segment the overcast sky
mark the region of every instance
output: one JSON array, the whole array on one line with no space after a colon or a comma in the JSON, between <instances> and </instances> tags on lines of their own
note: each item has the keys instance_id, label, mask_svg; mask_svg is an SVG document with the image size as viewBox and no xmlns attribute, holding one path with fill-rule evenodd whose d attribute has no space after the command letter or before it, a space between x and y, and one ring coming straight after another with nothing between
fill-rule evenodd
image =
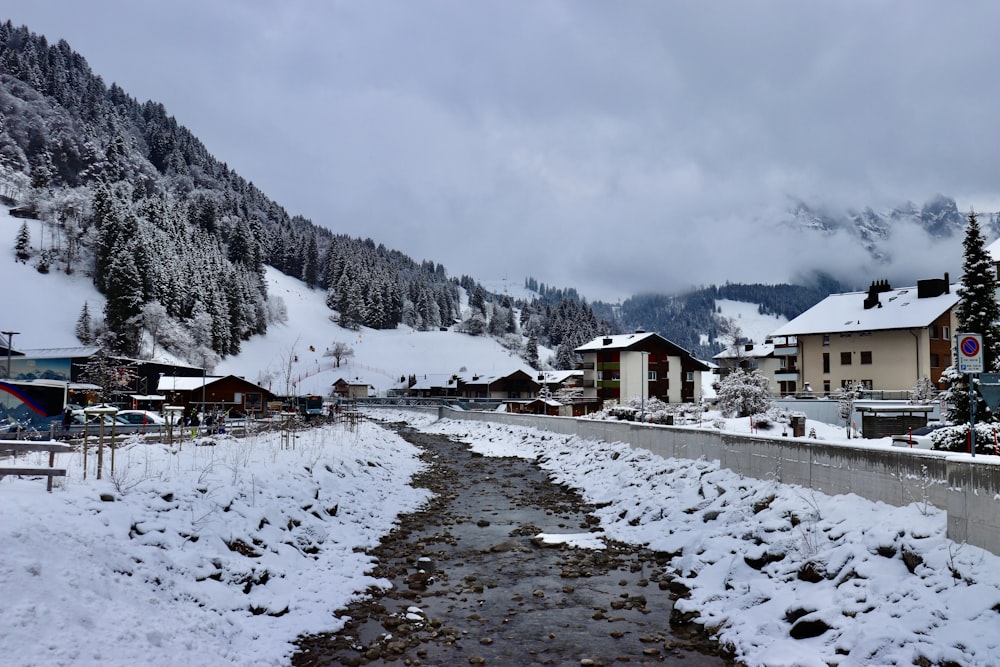
<instances>
[{"instance_id":1,"label":"overcast sky","mask_svg":"<svg viewBox=\"0 0 1000 667\"><path fill-rule=\"evenodd\" d=\"M953 3L923 1L649 2L563 1L211 0L0 0L4 17L54 41L64 38L108 84L115 82L140 101L158 101L218 157L288 210L341 233L372 238L414 258L441 261L451 274L522 282L527 274L555 286L574 286L591 299L733 281L782 281L841 252L846 265L868 270L848 245L816 243L790 251L767 228L794 199L841 207L887 207L909 200L922 204L939 192L955 198L961 210L1000 211L1000 3L988 0ZM960 256L928 269L960 269Z\"/></svg>"}]
</instances>

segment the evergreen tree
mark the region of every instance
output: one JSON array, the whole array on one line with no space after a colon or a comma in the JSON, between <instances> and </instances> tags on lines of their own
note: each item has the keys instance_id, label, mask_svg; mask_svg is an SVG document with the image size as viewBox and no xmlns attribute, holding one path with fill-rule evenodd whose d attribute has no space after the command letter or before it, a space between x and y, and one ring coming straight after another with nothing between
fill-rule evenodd
<instances>
[{"instance_id":1,"label":"evergreen tree","mask_svg":"<svg viewBox=\"0 0 1000 667\"><path fill-rule=\"evenodd\" d=\"M1000 310L995 293L996 285L995 274L975 212L971 212L968 217L968 223L963 246L964 251L962 284L957 290L959 300L956 310L956 315L959 332L982 334L983 367L989 372L1000 371ZM954 424L970 422L971 399L968 384L968 375L957 372L957 364L945 370L941 378L947 388L946 396L949 406L948 419ZM976 421L993 421L995 417L977 392Z\"/></svg>"},{"instance_id":2,"label":"evergreen tree","mask_svg":"<svg viewBox=\"0 0 1000 667\"><path fill-rule=\"evenodd\" d=\"M525 350L525 361L530 367L537 370L539 367L539 361L538 342L537 335L533 331L529 334Z\"/></svg>"},{"instance_id":3,"label":"evergreen tree","mask_svg":"<svg viewBox=\"0 0 1000 667\"><path fill-rule=\"evenodd\" d=\"M23 222L17 234L15 248L16 260L25 264L30 257L30 233L27 223Z\"/></svg>"},{"instance_id":4,"label":"evergreen tree","mask_svg":"<svg viewBox=\"0 0 1000 667\"><path fill-rule=\"evenodd\" d=\"M113 351L129 356L137 356L139 348L139 335L140 331L135 318L140 314L143 301L140 277L132 256L131 247L127 246L113 256L106 277L106 289L105 320L107 328L117 335L117 348Z\"/></svg>"},{"instance_id":5,"label":"evergreen tree","mask_svg":"<svg viewBox=\"0 0 1000 667\"><path fill-rule=\"evenodd\" d=\"M78 317L75 328L75 334L79 342L84 345L91 345L94 341L88 303L85 302Z\"/></svg>"}]
</instances>

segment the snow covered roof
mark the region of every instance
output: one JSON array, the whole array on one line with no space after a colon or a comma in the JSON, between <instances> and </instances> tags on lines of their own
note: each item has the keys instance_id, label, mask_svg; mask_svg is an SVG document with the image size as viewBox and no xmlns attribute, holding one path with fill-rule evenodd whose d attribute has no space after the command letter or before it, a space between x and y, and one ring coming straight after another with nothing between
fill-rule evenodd
<instances>
[{"instance_id":1,"label":"snow covered roof","mask_svg":"<svg viewBox=\"0 0 1000 667\"><path fill-rule=\"evenodd\" d=\"M660 345L665 346L671 355L689 359L702 370L708 370L709 366L686 350L675 343L654 332L647 332L639 330L633 333L600 336L585 344L576 348L576 352L581 353L614 350L630 350L642 342L656 339Z\"/></svg>"},{"instance_id":2,"label":"snow covered roof","mask_svg":"<svg viewBox=\"0 0 1000 667\"><path fill-rule=\"evenodd\" d=\"M421 376L417 376L417 382L410 388L413 390L429 390L441 387L455 386L455 383L451 381L454 375L445 373L429 373Z\"/></svg>"},{"instance_id":3,"label":"snow covered roof","mask_svg":"<svg viewBox=\"0 0 1000 667\"><path fill-rule=\"evenodd\" d=\"M43 359L74 357L89 357L97 354L100 350L100 346L79 346L75 347L49 348L27 349L22 349L21 351L25 357Z\"/></svg>"},{"instance_id":4,"label":"snow covered roof","mask_svg":"<svg viewBox=\"0 0 1000 667\"><path fill-rule=\"evenodd\" d=\"M781 336L919 328L927 326L958 303L957 283L949 285L949 291L933 297L918 298L918 287L908 287L884 291L878 294L879 305L865 309L865 302L870 292L866 291L833 294L773 332L772 336Z\"/></svg>"},{"instance_id":5,"label":"snow covered roof","mask_svg":"<svg viewBox=\"0 0 1000 667\"><path fill-rule=\"evenodd\" d=\"M521 367L517 367L504 371L485 374L466 372L458 373L457 377L462 384L473 385L487 385L509 377L518 373L522 373L526 375L533 381L537 382L537 375L533 370Z\"/></svg>"},{"instance_id":6,"label":"snow covered roof","mask_svg":"<svg viewBox=\"0 0 1000 667\"><path fill-rule=\"evenodd\" d=\"M713 356L713 359L748 358L765 358L769 356L773 353L775 347L773 343L763 343L759 344L753 344L750 349L746 349L746 345L740 344L738 351L731 346L726 350Z\"/></svg>"},{"instance_id":7,"label":"snow covered roof","mask_svg":"<svg viewBox=\"0 0 1000 667\"><path fill-rule=\"evenodd\" d=\"M986 252L991 258L995 262L1000 262L1000 237L994 241L985 248Z\"/></svg>"},{"instance_id":8,"label":"snow covered roof","mask_svg":"<svg viewBox=\"0 0 1000 667\"><path fill-rule=\"evenodd\" d=\"M615 349L626 349L641 341L657 335L653 332L634 332L636 333L601 336L575 349L579 352Z\"/></svg>"},{"instance_id":9,"label":"snow covered roof","mask_svg":"<svg viewBox=\"0 0 1000 667\"><path fill-rule=\"evenodd\" d=\"M561 384L572 378L578 377L582 378L584 374L582 370L553 370L549 371L544 371L540 373L541 377L540 382L547 384ZM538 380L538 374L534 377Z\"/></svg>"}]
</instances>

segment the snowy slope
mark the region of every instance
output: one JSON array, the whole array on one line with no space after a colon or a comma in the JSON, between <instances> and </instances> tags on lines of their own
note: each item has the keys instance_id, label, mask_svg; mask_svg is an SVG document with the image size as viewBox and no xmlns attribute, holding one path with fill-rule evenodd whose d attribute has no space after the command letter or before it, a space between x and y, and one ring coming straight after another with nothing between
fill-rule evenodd
<instances>
[{"instance_id":1,"label":"snowy slope","mask_svg":"<svg viewBox=\"0 0 1000 667\"><path fill-rule=\"evenodd\" d=\"M731 318L740 328L744 337L749 339L756 343L763 343L768 336L782 325L788 322L788 319L782 316L763 315L758 312L758 304L723 299L715 301L716 309L722 317Z\"/></svg>"}]
</instances>

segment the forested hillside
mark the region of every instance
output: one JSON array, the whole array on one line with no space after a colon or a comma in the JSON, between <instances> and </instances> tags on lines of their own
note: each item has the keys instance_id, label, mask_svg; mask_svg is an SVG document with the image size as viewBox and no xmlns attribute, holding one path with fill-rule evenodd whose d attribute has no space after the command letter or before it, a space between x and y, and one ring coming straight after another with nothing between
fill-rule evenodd
<instances>
[{"instance_id":1,"label":"forested hillside","mask_svg":"<svg viewBox=\"0 0 1000 667\"><path fill-rule=\"evenodd\" d=\"M344 325L383 328L405 323L422 330L452 323L459 314L460 289L439 264L417 261L372 241L340 235L303 217L294 216L209 153L205 146L156 102L139 103L116 85L108 86L64 40L55 44L9 22L0 25L0 195L23 216L40 219L42 226L26 227L19 258L44 271L85 272L109 299L103 318L89 312L90 335L116 352L140 355L141 331L158 330L164 317L178 323L160 343L189 361L210 364L220 356L236 353L247 336L265 332L269 322L281 317L281 304L269 299L261 275L265 263L328 292L327 301Z\"/></svg>"}]
</instances>

